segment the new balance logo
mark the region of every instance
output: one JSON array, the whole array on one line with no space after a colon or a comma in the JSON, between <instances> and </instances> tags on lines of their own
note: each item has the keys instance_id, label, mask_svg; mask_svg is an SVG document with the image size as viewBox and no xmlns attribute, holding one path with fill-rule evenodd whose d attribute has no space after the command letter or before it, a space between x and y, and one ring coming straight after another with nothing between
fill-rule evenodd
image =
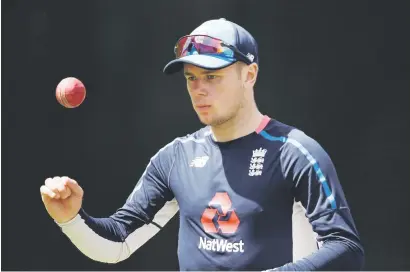
<instances>
[{"instance_id":1,"label":"new balance logo","mask_svg":"<svg viewBox=\"0 0 410 272\"><path fill-rule=\"evenodd\" d=\"M254 55L250 53L248 53L247 56L250 61L253 62L254 58Z\"/></svg>"},{"instance_id":2,"label":"new balance logo","mask_svg":"<svg viewBox=\"0 0 410 272\"><path fill-rule=\"evenodd\" d=\"M200 168L204 167L209 159L209 156L200 156L202 157L197 157L191 161L190 165L188 166L193 167Z\"/></svg>"},{"instance_id":3,"label":"new balance logo","mask_svg":"<svg viewBox=\"0 0 410 272\"><path fill-rule=\"evenodd\" d=\"M253 150L253 154L251 160L249 168L249 176L258 176L262 175L263 164L264 162L264 158L267 152L267 149L264 149L261 148Z\"/></svg>"}]
</instances>

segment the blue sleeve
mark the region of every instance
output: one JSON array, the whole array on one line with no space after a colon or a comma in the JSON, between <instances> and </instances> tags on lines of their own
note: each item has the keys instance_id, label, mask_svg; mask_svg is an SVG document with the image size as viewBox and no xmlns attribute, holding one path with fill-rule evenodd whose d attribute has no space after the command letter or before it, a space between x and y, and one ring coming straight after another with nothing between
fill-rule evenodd
<instances>
[{"instance_id":1,"label":"blue sleeve","mask_svg":"<svg viewBox=\"0 0 410 272\"><path fill-rule=\"evenodd\" d=\"M89 215L81 208L80 215L91 229L100 236L106 239L117 242L123 242L133 231L142 226L151 222L157 212L164 206L166 202L172 200L174 196L169 187L168 178L173 165L175 156L174 150L175 144L171 143L160 150L156 155L152 157L149 163L132 192L122 207L117 210L114 214L107 218L94 218Z\"/></svg>"},{"instance_id":2,"label":"blue sleeve","mask_svg":"<svg viewBox=\"0 0 410 272\"><path fill-rule=\"evenodd\" d=\"M306 210L306 215L314 230L318 235L319 250L305 258L294 263L290 263L276 269L284 271L301 270L307 271L318 270L362 270L364 263L364 250L341 185L334 166L329 156L317 142L299 130L292 130L283 147L281 158L283 173L286 179L293 184L293 191L296 201L300 201Z\"/></svg>"}]
</instances>

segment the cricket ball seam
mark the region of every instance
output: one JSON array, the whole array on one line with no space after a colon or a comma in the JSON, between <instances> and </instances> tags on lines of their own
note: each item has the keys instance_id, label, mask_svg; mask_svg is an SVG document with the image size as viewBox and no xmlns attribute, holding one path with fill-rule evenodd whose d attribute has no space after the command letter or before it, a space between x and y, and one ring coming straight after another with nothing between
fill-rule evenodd
<instances>
[{"instance_id":1,"label":"cricket ball seam","mask_svg":"<svg viewBox=\"0 0 410 272\"><path fill-rule=\"evenodd\" d=\"M67 101L66 93L61 90L60 93L61 91L61 96L63 101L66 106L66 107L71 108L75 107L74 106L70 104L68 100Z\"/></svg>"}]
</instances>

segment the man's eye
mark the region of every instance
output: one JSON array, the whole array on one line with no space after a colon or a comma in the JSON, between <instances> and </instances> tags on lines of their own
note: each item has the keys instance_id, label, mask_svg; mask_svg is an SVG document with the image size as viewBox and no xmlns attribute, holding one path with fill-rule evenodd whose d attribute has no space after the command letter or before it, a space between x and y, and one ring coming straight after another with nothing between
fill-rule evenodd
<instances>
[{"instance_id":1,"label":"man's eye","mask_svg":"<svg viewBox=\"0 0 410 272\"><path fill-rule=\"evenodd\" d=\"M210 80L214 79L217 77L214 75L207 75L207 79Z\"/></svg>"},{"instance_id":2,"label":"man's eye","mask_svg":"<svg viewBox=\"0 0 410 272\"><path fill-rule=\"evenodd\" d=\"M193 76L189 76L187 79L190 81L194 81L195 79L195 77Z\"/></svg>"}]
</instances>

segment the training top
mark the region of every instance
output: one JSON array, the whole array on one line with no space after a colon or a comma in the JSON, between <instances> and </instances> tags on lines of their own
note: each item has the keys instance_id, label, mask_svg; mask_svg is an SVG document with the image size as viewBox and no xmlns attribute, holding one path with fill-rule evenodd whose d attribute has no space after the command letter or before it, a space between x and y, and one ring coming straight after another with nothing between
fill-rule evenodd
<instances>
[{"instance_id":1,"label":"training top","mask_svg":"<svg viewBox=\"0 0 410 272\"><path fill-rule=\"evenodd\" d=\"M157 213L166 203L177 202L179 209L178 258L180 270L305 270L362 270L364 261L364 250L334 166L329 156L317 142L300 130L265 116L256 131L243 137L227 142L215 142L209 127L205 127L189 135L177 138L159 150L152 158L125 204L108 218L95 218L87 214L83 207L75 218L59 226L79 250L92 259L113 264L128 258L132 252L147 240L147 233L137 231L148 224L151 229L161 225L154 220ZM295 202L300 202L305 210L305 215L316 235L318 249L293 263L292 208Z\"/></svg>"}]
</instances>

